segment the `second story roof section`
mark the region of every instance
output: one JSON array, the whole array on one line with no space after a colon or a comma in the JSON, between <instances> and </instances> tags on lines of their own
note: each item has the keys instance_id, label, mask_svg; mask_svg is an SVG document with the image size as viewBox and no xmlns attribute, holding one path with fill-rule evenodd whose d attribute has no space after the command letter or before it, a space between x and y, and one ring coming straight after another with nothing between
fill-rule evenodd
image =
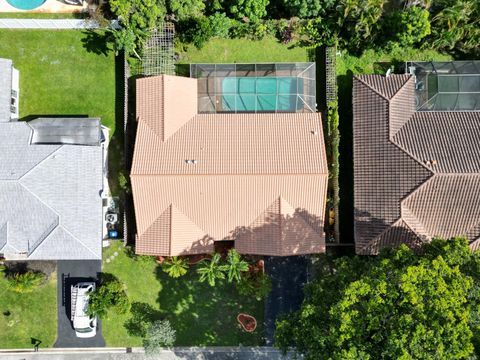
<instances>
[{"instance_id":1,"label":"second story roof section","mask_svg":"<svg viewBox=\"0 0 480 360\"><path fill-rule=\"evenodd\" d=\"M414 75L416 107L418 111L467 111L480 110L480 60L470 60L468 61L430 62L407 62L406 67L407 72Z\"/></svg>"},{"instance_id":2,"label":"second story roof section","mask_svg":"<svg viewBox=\"0 0 480 360\"><path fill-rule=\"evenodd\" d=\"M315 63L263 63L261 64L190 64L190 73L191 77L198 79L198 113L267 113L316 112Z\"/></svg>"},{"instance_id":3,"label":"second story roof section","mask_svg":"<svg viewBox=\"0 0 480 360\"><path fill-rule=\"evenodd\" d=\"M480 111L415 111L415 77L408 75L391 75L387 77L378 75L362 75L354 78L353 91L354 130L355 228L356 251L360 254L376 254L383 246L394 246L403 243L416 247L436 236L447 238L454 236L467 236L475 245L480 236L480 194L476 188L480 179L480 151L477 143L480 136Z\"/></svg>"},{"instance_id":4,"label":"second story roof section","mask_svg":"<svg viewBox=\"0 0 480 360\"><path fill-rule=\"evenodd\" d=\"M182 255L213 252L213 241L234 240L236 248L242 253L273 255L289 255L324 252L325 244L323 229L328 174L320 113L221 113L199 114L195 108L197 104L197 79L163 75L159 77L144 78L137 81L137 109L138 127L131 176L137 223L137 252L154 255Z\"/></svg>"},{"instance_id":5,"label":"second story roof section","mask_svg":"<svg viewBox=\"0 0 480 360\"><path fill-rule=\"evenodd\" d=\"M0 58L0 122L7 122L18 119L19 85L19 74L18 70L14 68L12 60Z\"/></svg>"}]
</instances>

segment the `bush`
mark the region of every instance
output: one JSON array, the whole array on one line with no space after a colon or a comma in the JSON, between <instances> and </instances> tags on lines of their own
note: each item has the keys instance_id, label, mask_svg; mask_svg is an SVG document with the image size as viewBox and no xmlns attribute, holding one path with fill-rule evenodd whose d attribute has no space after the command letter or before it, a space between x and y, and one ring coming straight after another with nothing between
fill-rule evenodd
<instances>
[{"instance_id":1,"label":"bush","mask_svg":"<svg viewBox=\"0 0 480 360\"><path fill-rule=\"evenodd\" d=\"M169 0L168 5L170 12L174 15L177 20L183 20L194 17L198 17L203 15L203 11L205 8L205 3L201 0Z\"/></svg>"},{"instance_id":2,"label":"bush","mask_svg":"<svg viewBox=\"0 0 480 360\"><path fill-rule=\"evenodd\" d=\"M387 41L392 41L404 47L413 45L419 42L428 35L431 33L430 29L429 12L425 9L413 6L403 11L394 11L385 19L384 26L384 33L387 37Z\"/></svg>"},{"instance_id":3,"label":"bush","mask_svg":"<svg viewBox=\"0 0 480 360\"><path fill-rule=\"evenodd\" d=\"M229 31L233 24L232 20L227 17L224 13L215 13L214 15L207 17L204 16L179 23L180 31L183 31L183 40L189 43L193 43L199 50L212 38L216 37L225 38L229 38Z\"/></svg>"},{"instance_id":4,"label":"bush","mask_svg":"<svg viewBox=\"0 0 480 360\"><path fill-rule=\"evenodd\" d=\"M92 316L106 317L111 309L118 314L124 314L128 312L130 308L130 302L126 293L126 289L125 285L112 275L103 273L101 276L101 283L89 296L89 301L88 314Z\"/></svg>"},{"instance_id":5,"label":"bush","mask_svg":"<svg viewBox=\"0 0 480 360\"><path fill-rule=\"evenodd\" d=\"M247 19L252 22L256 22L258 21L267 15L267 10L266 10L269 0L232 0L228 2L226 7L229 13L235 18L239 20Z\"/></svg>"},{"instance_id":6,"label":"bush","mask_svg":"<svg viewBox=\"0 0 480 360\"><path fill-rule=\"evenodd\" d=\"M144 346L146 355L151 356L158 356L162 347L170 347L174 345L176 338L176 332L171 326L170 322L167 320L158 320L153 323L148 327L145 339L144 340Z\"/></svg>"},{"instance_id":7,"label":"bush","mask_svg":"<svg viewBox=\"0 0 480 360\"><path fill-rule=\"evenodd\" d=\"M217 12L212 15L208 17L209 25L211 33L211 37L225 38L229 38L229 32L232 25L232 20L227 17L225 13L219 13Z\"/></svg>"},{"instance_id":8,"label":"bush","mask_svg":"<svg viewBox=\"0 0 480 360\"><path fill-rule=\"evenodd\" d=\"M264 273L259 271L260 272L250 272L244 273L240 281L236 285L238 291L241 295L248 296L253 296L259 301L263 299L270 293L272 286L270 277Z\"/></svg>"},{"instance_id":9,"label":"bush","mask_svg":"<svg viewBox=\"0 0 480 360\"><path fill-rule=\"evenodd\" d=\"M329 10L335 6L338 0L283 0L283 4L287 13L291 16L295 16L306 19L307 18L313 18L317 17L324 16L329 12Z\"/></svg>"},{"instance_id":10,"label":"bush","mask_svg":"<svg viewBox=\"0 0 480 360\"><path fill-rule=\"evenodd\" d=\"M44 282L46 278L45 274L41 272L37 272L29 270L25 272L8 274L7 277L8 285L11 290L15 292L22 293L27 293L32 292L37 288Z\"/></svg>"},{"instance_id":11,"label":"bush","mask_svg":"<svg viewBox=\"0 0 480 360\"><path fill-rule=\"evenodd\" d=\"M169 258L162 263L162 270L166 273L171 277L173 278L177 278L183 276L187 273L188 269L188 264L186 260L178 257L174 256Z\"/></svg>"}]
</instances>

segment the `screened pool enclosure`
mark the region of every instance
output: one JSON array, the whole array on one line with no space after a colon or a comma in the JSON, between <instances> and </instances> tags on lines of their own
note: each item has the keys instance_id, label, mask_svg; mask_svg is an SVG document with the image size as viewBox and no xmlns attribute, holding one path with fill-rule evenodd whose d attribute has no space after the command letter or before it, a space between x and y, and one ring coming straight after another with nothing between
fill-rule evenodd
<instances>
[{"instance_id":1,"label":"screened pool enclosure","mask_svg":"<svg viewBox=\"0 0 480 360\"><path fill-rule=\"evenodd\" d=\"M429 62L407 62L406 67L407 73L415 74L416 103L418 111L462 111L480 110L480 61L476 61Z\"/></svg>"},{"instance_id":2,"label":"screened pool enclosure","mask_svg":"<svg viewBox=\"0 0 480 360\"><path fill-rule=\"evenodd\" d=\"M315 63L277 63L274 64L190 64L190 76L198 79L198 109L200 113L241 112L316 112L315 87Z\"/></svg>"}]
</instances>

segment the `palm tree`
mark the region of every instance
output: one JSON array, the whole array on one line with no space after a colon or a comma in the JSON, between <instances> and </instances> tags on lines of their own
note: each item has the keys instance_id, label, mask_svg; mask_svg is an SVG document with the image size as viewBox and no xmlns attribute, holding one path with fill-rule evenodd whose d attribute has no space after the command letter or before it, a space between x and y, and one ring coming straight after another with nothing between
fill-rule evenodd
<instances>
[{"instance_id":1,"label":"palm tree","mask_svg":"<svg viewBox=\"0 0 480 360\"><path fill-rule=\"evenodd\" d=\"M225 279L225 275L226 267L225 265L220 265L221 258L219 254L216 252L210 260L205 259L201 263L201 267L197 268L197 272L200 276L199 282L203 282L207 279L208 284L213 287L215 284L216 280L220 280Z\"/></svg>"},{"instance_id":2,"label":"palm tree","mask_svg":"<svg viewBox=\"0 0 480 360\"><path fill-rule=\"evenodd\" d=\"M241 280L242 272L245 272L249 270L249 266L247 262L241 259L240 255L235 249L231 249L228 253L227 258L227 276L229 283L234 281L238 282Z\"/></svg>"},{"instance_id":3,"label":"palm tree","mask_svg":"<svg viewBox=\"0 0 480 360\"><path fill-rule=\"evenodd\" d=\"M162 265L162 270L170 276L170 277L175 278L181 277L187 273L188 267L187 261L183 259L176 256L173 256L166 260L165 261Z\"/></svg>"}]
</instances>

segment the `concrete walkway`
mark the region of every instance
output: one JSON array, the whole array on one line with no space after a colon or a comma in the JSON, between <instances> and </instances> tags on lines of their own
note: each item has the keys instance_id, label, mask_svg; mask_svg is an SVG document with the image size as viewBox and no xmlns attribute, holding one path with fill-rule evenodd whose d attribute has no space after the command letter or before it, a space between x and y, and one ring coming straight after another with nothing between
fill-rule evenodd
<instances>
[{"instance_id":1,"label":"concrete walkway","mask_svg":"<svg viewBox=\"0 0 480 360\"><path fill-rule=\"evenodd\" d=\"M166 360L290 360L295 358L291 356L283 356L278 350L268 347L228 347L184 348L178 347L170 350L164 350L157 356L153 358L149 357L148 359ZM142 360L147 358L142 349L138 348L131 349L132 352L126 354L126 349L107 349L93 349L80 351L63 349L55 349L55 351L43 350L37 353L5 353L5 351L0 351L0 359L3 360L105 360Z\"/></svg>"},{"instance_id":2,"label":"concrete walkway","mask_svg":"<svg viewBox=\"0 0 480 360\"><path fill-rule=\"evenodd\" d=\"M95 29L99 28L99 24L96 21L84 19L19 19L13 18L11 19L5 18L0 20L0 28L13 29L48 29L52 30L67 29ZM115 29L119 28L118 20L112 20L110 26Z\"/></svg>"}]
</instances>

